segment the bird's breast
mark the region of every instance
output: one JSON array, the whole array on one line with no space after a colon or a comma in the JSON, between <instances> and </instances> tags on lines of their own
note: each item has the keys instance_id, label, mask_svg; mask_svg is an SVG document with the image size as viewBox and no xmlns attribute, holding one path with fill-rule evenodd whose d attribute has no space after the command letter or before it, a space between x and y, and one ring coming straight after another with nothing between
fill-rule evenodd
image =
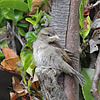
<instances>
[{"instance_id":1,"label":"bird's breast","mask_svg":"<svg viewBox=\"0 0 100 100\"><path fill-rule=\"evenodd\" d=\"M50 58L51 53L49 52L49 48L47 47L43 48L35 48L33 51L34 60L35 60L37 66L50 66L51 65Z\"/></svg>"}]
</instances>

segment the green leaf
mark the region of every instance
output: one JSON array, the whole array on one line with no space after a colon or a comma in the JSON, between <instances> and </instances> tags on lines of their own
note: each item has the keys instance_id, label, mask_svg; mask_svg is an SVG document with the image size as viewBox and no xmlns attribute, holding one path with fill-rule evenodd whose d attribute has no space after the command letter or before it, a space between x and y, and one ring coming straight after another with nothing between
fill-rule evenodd
<instances>
[{"instance_id":1,"label":"green leaf","mask_svg":"<svg viewBox=\"0 0 100 100\"><path fill-rule=\"evenodd\" d=\"M0 24L1 22L4 17L4 15L2 9L0 9Z\"/></svg>"},{"instance_id":2,"label":"green leaf","mask_svg":"<svg viewBox=\"0 0 100 100\"><path fill-rule=\"evenodd\" d=\"M37 31L30 31L32 32L27 32L25 36L25 37L27 40L28 42L28 40L33 39L33 41L37 39L37 35L38 35Z\"/></svg>"},{"instance_id":3,"label":"green leaf","mask_svg":"<svg viewBox=\"0 0 100 100\"><path fill-rule=\"evenodd\" d=\"M43 3L47 4L48 0L42 0Z\"/></svg>"},{"instance_id":4,"label":"green leaf","mask_svg":"<svg viewBox=\"0 0 100 100\"><path fill-rule=\"evenodd\" d=\"M94 73L95 70L94 69L84 68L82 72L82 74L84 77L86 81L86 83L82 88L82 92L85 100L94 100L94 99L90 92L91 88L91 84Z\"/></svg>"},{"instance_id":5,"label":"green leaf","mask_svg":"<svg viewBox=\"0 0 100 100\"><path fill-rule=\"evenodd\" d=\"M7 19L14 20L14 10L9 10L8 13L7 13L3 16Z\"/></svg>"},{"instance_id":6,"label":"green leaf","mask_svg":"<svg viewBox=\"0 0 100 100\"><path fill-rule=\"evenodd\" d=\"M16 25L18 21L24 18L23 16L23 12L16 10L9 9L3 8L2 10L5 18L8 19L13 20Z\"/></svg>"},{"instance_id":7,"label":"green leaf","mask_svg":"<svg viewBox=\"0 0 100 100\"><path fill-rule=\"evenodd\" d=\"M17 22L24 18L23 16L23 12L16 10L14 12L14 23L17 24Z\"/></svg>"},{"instance_id":8,"label":"green leaf","mask_svg":"<svg viewBox=\"0 0 100 100\"><path fill-rule=\"evenodd\" d=\"M16 64L21 68L18 68L18 71L22 71L23 67L23 65L21 61L22 60L18 61Z\"/></svg>"},{"instance_id":9,"label":"green leaf","mask_svg":"<svg viewBox=\"0 0 100 100\"><path fill-rule=\"evenodd\" d=\"M28 4L28 7L31 12L32 3L32 0L27 0Z\"/></svg>"},{"instance_id":10,"label":"green leaf","mask_svg":"<svg viewBox=\"0 0 100 100\"><path fill-rule=\"evenodd\" d=\"M20 67L16 69L20 72L20 73L22 77L25 84L27 84L26 80L25 79L25 71L24 70L22 61L21 60L16 63L16 64Z\"/></svg>"},{"instance_id":11,"label":"green leaf","mask_svg":"<svg viewBox=\"0 0 100 100\"><path fill-rule=\"evenodd\" d=\"M32 32L27 32L25 36L25 37L27 40L27 46L30 47L31 47L31 45L37 38L37 36L38 32L36 31Z\"/></svg>"},{"instance_id":12,"label":"green leaf","mask_svg":"<svg viewBox=\"0 0 100 100\"><path fill-rule=\"evenodd\" d=\"M35 62L33 58L33 54L32 51L28 50L21 52L20 56L21 58L21 60L23 64L24 71L26 71L29 67L34 66L33 69L35 68Z\"/></svg>"},{"instance_id":13,"label":"green leaf","mask_svg":"<svg viewBox=\"0 0 100 100\"><path fill-rule=\"evenodd\" d=\"M26 12L28 11L28 7L27 3L26 3L21 0L1 0L0 3L0 8L9 8L15 10L16 9L21 11Z\"/></svg>"},{"instance_id":14,"label":"green leaf","mask_svg":"<svg viewBox=\"0 0 100 100\"><path fill-rule=\"evenodd\" d=\"M79 14L80 14L80 18L79 18L79 24L81 26L81 28L79 33L83 39L83 42L86 37L87 37L90 31L91 20L90 20L90 17L88 15L87 18L84 18L84 5L85 5L85 3L87 2L87 0L81 0L81 3L80 3ZM84 20L87 21L88 24L87 24L87 26L84 24ZM86 26L84 27L84 26ZM85 27L87 27L85 28ZM87 29L86 29L87 28Z\"/></svg>"},{"instance_id":15,"label":"green leaf","mask_svg":"<svg viewBox=\"0 0 100 100\"><path fill-rule=\"evenodd\" d=\"M10 10L9 8L2 8L2 11L4 15L8 13Z\"/></svg>"},{"instance_id":16,"label":"green leaf","mask_svg":"<svg viewBox=\"0 0 100 100\"><path fill-rule=\"evenodd\" d=\"M32 81L28 80L28 92L30 95L30 88L32 84Z\"/></svg>"},{"instance_id":17,"label":"green leaf","mask_svg":"<svg viewBox=\"0 0 100 100\"><path fill-rule=\"evenodd\" d=\"M23 29L19 27L18 26L18 30L20 34L20 35L25 36L26 33L25 33L24 29Z\"/></svg>"},{"instance_id":18,"label":"green leaf","mask_svg":"<svg viewBox=\"0 0 100 100\"><path fill-rule=\"evenodd\" d=\"M1 51L0 53L0 57L5 57L3 53Z\"/></svg>"},{"instance_id":19,"label":"green leaf","mask_svg":"<svg viewBox=\"0 0 100 100\"><path fill-rule=\"evenodd\" d=\"M8 47L7 40L5 39L1 41L0 42L0 48L4 47Z\"/></svg>"},{"instance_id":20,"label":"green leaf","mask_svg":"<svg viewBox=\"0 0 100 100\"><path fill-rule=\"evenodd\" d=\"M1 29L0 27L0 34L4 31L6 27L4 25Z\"/></svg>"},{"instance_id":21,"label":"green leaf","mask_svg":"<svg viewBox=\"0 0 100 100\"><path fill-rule=\"evenodd\" d=\"M33 76L34 70L34 68L37 66L33 65L29 67L28 68L26 71L30 76Z\"/></svg>"},{"instance_id":22,"label":"green leaf","mask_svg":"<svg viewBox=\"0 0 100 100\"><path fill-rule=\"evenodd\" d=\"M29 15L33 18L26 18L25 20L33 24L33 26L35 29L38 28L41 17L43 15L41 10L39 13L39 9L38 7L36 14L34 15Z\"/></svg>"},{"instance_id":23,"label":"green leaf","mask_svg":"<svg viewBox=\"0 0 100 100\"><path fill-rule=\"evenodd\" d=\"M17 26L23 27L27 28L28 24L26 23L17 23Z\"/></svg>"},{"instance_id":24,"label":"green leaf","mask_svg":"<svg viewBox=\"0 0 100 100\"><path fill-rule=\"evenodd\" d=\"M29 22L34 25L35 28L37 24L37 21L35 21L31 18L26 18L25 20Z\"/></svg>"},{"instance_id":25,"label":"green leaf","mask_svg":"<svg viewBox=\"0 0 100 100\"><path fill-rule=\"evenodd\" d=\"M5 16L10 10L9 8L1 8L0 11L0 24L2 20Z\"/></svg>"},{"instance_id":26,"label":"green leaf","mask_svg":"<svg viewBox=\"0 0 100 100\"><path fill-rule=\"evenodd\" d=\"M5 57L3 53L1 51L0 54L0 64Z\"/></svg>"}]
</instances>

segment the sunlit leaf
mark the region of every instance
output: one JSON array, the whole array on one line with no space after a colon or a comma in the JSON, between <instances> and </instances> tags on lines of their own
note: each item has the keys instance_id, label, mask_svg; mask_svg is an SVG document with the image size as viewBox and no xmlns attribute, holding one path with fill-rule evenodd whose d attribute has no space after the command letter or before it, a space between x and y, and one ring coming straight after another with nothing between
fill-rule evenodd
<instances>
[{"instance_id":1,"label":"sunlit leaf","mask_svg":"<svg viewBox=\"0 0 100 100\"><path fill-rule=\"evenodd\" d=\"M88 15L85 19L84 16L84 12L85 2L86 4L87 0L81 0L79 11L80 16L79 21L80 26L81 28L79 33L82 38L83 38L83 43L85 40L85 39L88 35L90 31L90 27L91 21L89 16Z\"/></svg>"},{"instance_id":2,"label":"sunlit leaf","mask_svg":"<svg viewBox=\"0 0 100 100\"><path fill-rule=\"evenodd\" d=\"M35 62L33 58L33 54L32 51L28 50L21 52L20 56L21 58L21 60L23 64L24 71L26 71L29 67L34 66L33 69L34 71L35 66Z\"/></svg>"},{"instance_id":3,"label":"sunlit leaf","mask_svg":"<svg viewBox=\"0 0 100 100\"><path fill-rule=\"evenodd\" d=\"M25 20L29 22L35 26L36 28L37 22L35 21L31 18L26 18Z\"/></svg>"}]
</instances>

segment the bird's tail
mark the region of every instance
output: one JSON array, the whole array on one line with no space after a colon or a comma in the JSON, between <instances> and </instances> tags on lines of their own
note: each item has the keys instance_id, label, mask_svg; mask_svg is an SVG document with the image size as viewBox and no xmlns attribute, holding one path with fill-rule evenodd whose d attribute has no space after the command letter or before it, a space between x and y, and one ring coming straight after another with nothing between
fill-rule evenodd
<instances>
[{"instance_id":1,"label":"bird's tail","mask_svg":"<svg viewBox=\"0 0 100 100\"><path fill-rule=\"evenodd\" d=\"M73 73L76 77L78 80L78 81L82 87L84 84L86 84L86 82L83 76L84 75L82 75L77 71L72 68Z\"/></svg>"}]
</instances>

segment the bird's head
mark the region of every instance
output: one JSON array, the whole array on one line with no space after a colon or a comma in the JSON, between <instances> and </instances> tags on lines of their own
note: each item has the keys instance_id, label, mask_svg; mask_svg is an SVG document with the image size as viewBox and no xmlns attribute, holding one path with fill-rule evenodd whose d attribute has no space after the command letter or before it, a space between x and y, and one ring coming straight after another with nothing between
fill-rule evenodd
<instances>
[{"instance_id":1,"label":"bird's head","mask_svg":"<svg viewBox=\"0 0 100 100\"><path fill-rule=\"evenodd\" d=\"M39 40L44 41L48 43L53 42L59 39L59 38L56 33L52 27L48 27L44 28L39 32L38 37Z\"/></svg>"}]
</instances>

